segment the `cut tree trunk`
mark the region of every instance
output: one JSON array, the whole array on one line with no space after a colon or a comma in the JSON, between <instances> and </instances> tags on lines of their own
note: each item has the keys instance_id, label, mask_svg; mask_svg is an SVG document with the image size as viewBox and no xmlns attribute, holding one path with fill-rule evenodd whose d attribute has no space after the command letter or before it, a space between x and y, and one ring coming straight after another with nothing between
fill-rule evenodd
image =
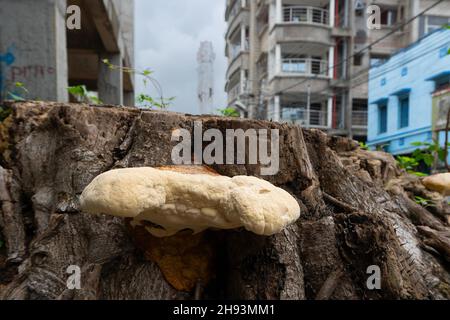
<instances>
[{"instance_id":1,"label":"cut tree trunk","mask_svg":"<svg viewBox=\"0 0 450 320\"><path fill-rule=\"evenodd\" d=\"M306 130L286 124L208 116L194 116L165 112L143 111L131 108L98 107L40 102L6 103L12 111L11 117L0 125L0 173L0 232L5 244L0 250L0 298L7 299L253 299L450 299L449 249L449 229L446 221L424 209L416 207L407 196L385 191L379 180L397 170L379 154L363 153L354 142L341 138L330 137L320 131ZM105 216L91 216L80 211L78 199L84 188L100 173L116 168L171 165L172 131L183 128L193 132L194 121L202 121L203 130L214 128L225 133L225 129L278 129L280 133L280 171L275 176L260 176L260 165L213 165L212 169L225 176L250 175L265 179L291 193L298 201L302 210L300 219L280 233L270 237L259 236L243 230L207 231L215 252L211 280L188 292L176 291L156 262L150 261L136 243L123 220ZM81 290L71 290L67 288L68 268L71 264L81 268ZM367 268L375 265L381 269L381 289L369 290ZM356 171L355 162L342 160L344 154L354 154L355 161L360 164ZM382 164L376 171L374 164Z\"/></svg>"}]
</instances>

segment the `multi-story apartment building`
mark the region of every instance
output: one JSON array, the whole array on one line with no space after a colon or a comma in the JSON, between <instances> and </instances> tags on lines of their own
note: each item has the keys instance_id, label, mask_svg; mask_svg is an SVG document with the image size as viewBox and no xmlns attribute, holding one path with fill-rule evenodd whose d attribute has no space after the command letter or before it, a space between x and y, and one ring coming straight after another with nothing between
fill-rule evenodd
<instances>
[{"instance_id":1,"label":"multi-story apartment building","mask_svg":"<svg viewBox=\"0 0 450 320\"><path fill-rule=\"evenodd\" d=\"M51 100L64 102L69 100L67 86L85 85L89 91L96 92L103 103L134 105L134 77L129 73L111 69L101 61L107 59L116 66L134 67L134 0L47 0L43 1L29 0L0 0L0 100L9 99L9 93L22 95L23 91L15 89L15 83L22 82L27 89L26 98L31 99ZM70 15L72 6L79 8L81 25L79 29L67 28L66 23Z\"/></svg>"},{"instance_id":2,"label":"multi-story apartment building","mask_svg":"<svg viewBox=\"0 0 450 320\"><path fill-rule=\"evenodd\" d=\"M227 0L226 18L228 22L226 54L229 61L226 86L229 104L235 107L246 117L294 122L308 128L319 128L336 135L347 135L364 141L367 135L367 120L368 72L372 64L385 60L393 53L417 40L423 35L449 21L450 13L450 3L446 1L403 27L387 38L361 53L357 53L436 2L420 0ZM369 16L368 5L379 5L381 29L369 29L367 23Z\"/></svg>"}]
</instances>

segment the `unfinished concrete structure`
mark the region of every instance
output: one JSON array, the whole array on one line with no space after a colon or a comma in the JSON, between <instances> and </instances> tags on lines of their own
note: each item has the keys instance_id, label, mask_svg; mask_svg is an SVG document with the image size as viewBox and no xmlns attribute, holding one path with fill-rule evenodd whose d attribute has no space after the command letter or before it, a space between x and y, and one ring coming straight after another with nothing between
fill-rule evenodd
<instances>
[{"instance_id":1,"label":"unfinished concrete structure","mask_svg":"<svg viewBox=\"0 0 450 320\"><path fill-rule=\"evenodd\" d=\"M229 60L226 87L229 105L234 106L247 117L294 122L308 128L319 128L336 135L345 135L365 141L367 133L367 84L370 65L386 59L389 55L415 41L423 35L449 21L450 13L450 3L445 1L437 7L362 54L350 59L346 59L369 44L390 32L394 27L416 15L437 1L411 0L227 0L226 19L228 23L226 54ZM378 5L381 10L381 29L368 29L368 5Z\"/></svg>"},{"instance_id":2,"label":"unfinished concrete structure","mask_svg":"<svg viewBox=\"0 0 450 320\"><path fill-rule=\"evenodd\" d=\"M64 102L70 100L67 89L69 85L86 85L88 90L97 92L100 99L105 103L134 105L134 80L131 74L110 69L100 61L108 58L114 65L130 67L134 66L134 0L47 0L43 1L27 0L0 0L0 100L8 98L8 92L24 96L29 99L51 100ZM81 28L70 30L66 27L67 18L71 16L66 9L72 5L77 5L81 10ZM15 82L22 82L29 92L25 94L21 89L15 87Z\"/></svg>"},{"instance_id":3,"label":"unfinished concrete structure","mask_svg":"<svg viewBox=\"0 0 450 320\"><path fill-rule=\"evenodd\" d=\"M198 67L197 71L198 73L198 91L197 93L199 110L200 114L210 114L214 113L214 62L216 57L213 48L212 42L208 41L203 41L205 42L201 42L197 57Z\"/></svg>"}]
</instances>

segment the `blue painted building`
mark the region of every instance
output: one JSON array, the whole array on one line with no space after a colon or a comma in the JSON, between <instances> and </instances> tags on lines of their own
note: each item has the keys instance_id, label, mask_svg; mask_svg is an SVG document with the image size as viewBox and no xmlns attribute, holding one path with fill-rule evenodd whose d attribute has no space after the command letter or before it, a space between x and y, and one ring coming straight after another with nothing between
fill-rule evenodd
<instances>
[{"instance_id":1,"label":"blue painted building","mask_svg":"<svg viewBox=\"0 0 450 320\"><path fill-rule=\"evenodd\" d=\"M441 92L445 93L450 87L450 55L447 54L450 47L450 29L439 29L429 34L410 46L396 53L388 60L371 68L369 76L369 103L368 126L368 144L371 148L382 147L387 151L395 155L412 153L417 147L411 146L412 142L431 142L434 136L433 131L434 126L433 121L437 120L433 114L439 114L432 110L437 94ZM441 132L440 141L444 146L444 140Z\"/></svg>"}]
</instances>

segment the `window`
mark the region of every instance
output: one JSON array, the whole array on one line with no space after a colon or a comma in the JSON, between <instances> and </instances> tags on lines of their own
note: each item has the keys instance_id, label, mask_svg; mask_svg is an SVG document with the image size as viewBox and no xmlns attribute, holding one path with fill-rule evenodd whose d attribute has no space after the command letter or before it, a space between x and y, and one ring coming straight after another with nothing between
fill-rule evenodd
<instances>
[{"instance_id":1,"label":"window","mask_svg":"<svg viewBox=\"0 0 450 320\"><path fill-rule=\"evenodd\" d=\"M363 54L359 53L360 54L356 54L354 58L354 66L361 66L362 64L363 58Z\"/></svg>"},{"instance_id":2,"label":"window","mask_svg":"<svg viewBox=\"0 0 450 320\"><path fill-rule=\"evenodd\" d=\"M405 96L407 97L400 97L399 100L399 128L405 128L409 126L409 96Z\"/></svg>"},{"instance_id":3,"label":"window","mask_svg":"<svg viewBox=\"0 0 450 320\"><path fill-rule=\"evenodd\" d=\"M379 105L379 111L378 109L379 117L379 134L386 133L387 131L387 105L385 104L381 105Z\"/></svg>"},{"instance_id":4,"label":"window","mask_svg":"<svg viewBox=\"0 0 450 320\"><path fill-rule=\"evenodd\" d=\"M419 36L421 37L437 29L439 29L450 22L450 20L448 17L444 17L428 15L429 16L424 16L420 18L419 27Z\"/></svg>"},{"instance_id":5,"label":"window","mask_svg":"<svg viewBox=\"0 0 450 320\"><path fill-rule=\"evenodd\" d=\"M381 25L388 26L392 26L397 23L397 9L383 9L382 7L381 14Z\"/></svg>"}]
</instances>

